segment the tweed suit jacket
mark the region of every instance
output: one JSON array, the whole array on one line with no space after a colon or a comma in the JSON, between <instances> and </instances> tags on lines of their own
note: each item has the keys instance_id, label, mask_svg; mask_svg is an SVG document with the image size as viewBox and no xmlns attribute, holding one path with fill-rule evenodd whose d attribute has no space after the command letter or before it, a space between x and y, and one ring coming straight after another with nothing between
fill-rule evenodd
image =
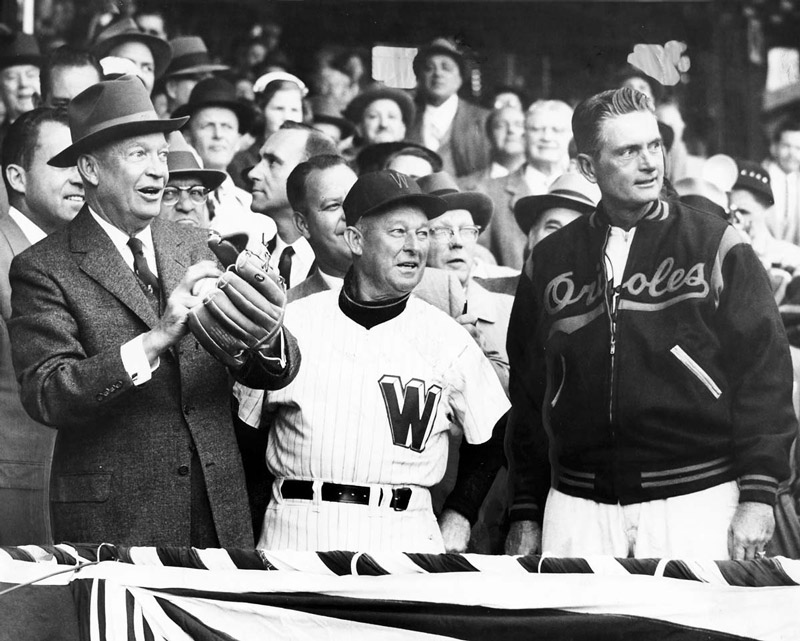
<instances>
[{"instance_id":1,"label":"tweed suit jacket","mask_svg":"<svg viewBox=\"0 0 800 641\"><path fill-rule=\"evenodd\" d=\"M12 259L30 246L28 238L4 209L0 215L0 461L0 545L37 544L51 543L48 500L49 470L55 436L55 431L32 420L23 409L19 395L19 388L13 368L10 343L6 322L11 317L11 289L8 276Z\"/></svg>"},{"instance_id":2,"label":"tweed suit jacket","mask_svg":"<svg viewBox=\"0 0 800 641\"><path fill-rule=\"evenodd\" d=\"M531 195L530 190L524 177L525 164L507 176L488 181L482 190L491 198L494 204L494 212L490 223L480 237L478 242L490 250L499 264L521 270L523 251L527 239L515 220L513 210L515 203L522 197Z\"/></svg>"},{"instance_id":3,"label":"tweed suit jacket","mask_svg":"<svg viewBox=\"0 0 800 641\"><path fill-rule=\"evenodd\" d=\"M490 111L459 98L456 113L444 146L437 151L445 161L444 169L457 177L465 176L489 166L491 157L491 149L484 125ZM424 144L422 132L424 105L418 105L417 116L407 135L408 140ZM448 162L448 158L452 160L452 166Z\"/></svg>"},{"instance_id":4,"label":"tweed suit jacket","mask_svg":"<svg viewBox=\"0 0 800 641\"><path fill-rule=\"evenodd\" d=\"M162 356L150 382L136 388L120 361L120 345L153 328L158 319L133 273L85 206L71 223L14 259L11 270L13 316L9 324L16 370L21 384L23 405L35 419L57 428L50 496L55 541L98 542L143 545L190 545L191 481L190 465L194 451L198 455L220 546L252 547L253 537L242 465L232 425L228 373L189 334ZM151 225L158 273L165 296L179 284L187 267L201 259L214 259L206 245L206 233L155 219Z\"/></svg>"}]
</instances>

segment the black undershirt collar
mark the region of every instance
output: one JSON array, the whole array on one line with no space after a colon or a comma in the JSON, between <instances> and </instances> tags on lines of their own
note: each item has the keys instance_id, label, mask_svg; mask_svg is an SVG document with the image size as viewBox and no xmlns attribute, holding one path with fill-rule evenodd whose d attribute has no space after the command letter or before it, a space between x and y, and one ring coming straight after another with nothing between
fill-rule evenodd
<instances>
[{"instance_id":1,"label":"black undershirt collar","mask_svg":"<svg viewBox=\"0 0 800 641\"><path fill-rule=\"evenodd\" d=\"M340 309L349 318L358 324L369 330L400 315L404 310L410 294L397 298L380 301L358 301L355 289L355 279L351 268L345 276L343 285L338 300Z\"/></svg>"}]
</instances>

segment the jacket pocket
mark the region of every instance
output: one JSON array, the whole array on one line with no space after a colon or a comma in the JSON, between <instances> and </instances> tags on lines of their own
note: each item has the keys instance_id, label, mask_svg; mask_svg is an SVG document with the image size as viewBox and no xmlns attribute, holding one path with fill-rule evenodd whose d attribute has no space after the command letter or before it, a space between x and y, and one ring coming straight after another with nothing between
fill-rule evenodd
<instances>
[{"instance_id":1,"label":"jacket pocket","mask_svg":"<svg viewBox=\"0 0 800 641\"><path fill-rule=\"evenodd\" d=\"M54 481L52 489L51 500L57 503L104 502L108 500L111 488L112 473L108 472L90 473L69 474L58 476Z\"/></svg>"},{"instance_id":2,"label":"jacket pocket","mask_svg":"<svg viewBox=\"0 0 800 641\"><path fill-rule=\"evenodd\" d=\"M715 399L719 399L722 393L721 389L702 367L688 354L678 345L675 345L669 350L709 391L713 395Z\"/></svg>"},{"instance_id":3,"label":"jacket pocket","mask_svg":"<svg viewBox=\"0 0 800 641\"><path fill-rule=\"evenodd\" d=\"M561 367L561 373L560 382L552 399L550 403L551 408L555 408L556 404L557 404L564 387L566 378L566 366L565 357L560 355Z\"/></svg>"}]
</instances>

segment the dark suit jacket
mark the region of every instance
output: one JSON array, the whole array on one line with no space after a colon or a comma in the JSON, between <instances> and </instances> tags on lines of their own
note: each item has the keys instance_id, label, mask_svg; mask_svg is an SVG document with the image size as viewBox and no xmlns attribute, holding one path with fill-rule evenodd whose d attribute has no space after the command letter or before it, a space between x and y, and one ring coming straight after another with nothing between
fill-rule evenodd
<instances>
[{"instance_id":1,"label":"dark suit jacket","mask_svg":"<svg viewBox=\"0 0 800 641\"><path fill-rule=\"evenodd\" d=\"M109 542L142 545L190 545L191 463L194 451L198 457L220 546L252 547L253 536L241 460L231 422L229 384L226 370L189 335L161 358L150 382L136 388L122 365L119 346L153 327L158 319L130 268L85 207L70 224L14 259L11 270L13 316L10 324L15 366L21 382L23 406L38 420L58 428L50 493L55 541ZM206 245L206 233L155 219L151 226L160 281L165 294L173 291L188 267L200 259L213 259Z\"/></svg>"},{"instance_id":2,"label":"dark suit jacket","mask_svg":"<svg viewBox=\"0 0 800 641\"><path fill-rule=\"evenodd\" d=\"M51 543L48 497L49 471L55 437L55 431L32 420L24 410L20 401L18 385L12 364L11 349L6 322L11 317L11 290L8 276L11 262L15 256L31 246L28 239L4 209L0 216L0 462L0 545L45 544Z\"/></svg>"},{"instance_id":3,"label":"dark suit jacket","mask_svg":"<svg viewBox=\"0 0 800 641\"><path fill-rule=\"evenodd\" d=\"M459 98L456 114L448 136L449 140L437 151L445 162L444 169L458 177L467 175L490 165L491 150L485 127L486 120L489 114L488 110ZM417 115L415 121L407 134L407 138L412 141L424 144L422 133L422 122L424 111L424 105L418 105Z\"/></svg>"},{"instance_id":4,"label":"dark suit jacket","mask_svg":"<svg viewBox=\"0 0 800 641\"><path fill-rule=\"evenodd\" d=\"M490 250L499 264L521 270L522 266L522 256L526 241L526 236L519 227L514 217L513 208L516 201L525 196L530 195L530 190L524 178L525 164L507 176L488 181L483 190L494 201L494 211L492 219L485 232L480 235L479 242Z\"/></svg>"}]
</instances>

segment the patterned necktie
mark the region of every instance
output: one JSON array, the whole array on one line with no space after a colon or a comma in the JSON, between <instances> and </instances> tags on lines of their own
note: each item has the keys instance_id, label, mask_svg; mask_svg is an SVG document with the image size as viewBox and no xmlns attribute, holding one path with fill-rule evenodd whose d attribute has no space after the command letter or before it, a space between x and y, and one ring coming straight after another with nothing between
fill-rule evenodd
<instances>
[{"instance_id":1,"label":"patterned necktie","mask_svg":"<svg viewBox=\"0 0 800 641\"><path fill-rule=\"evenodd\" d=\"M278 262L278 271L280 275L285 280L287 291L290 287L290 276L292 264L292 257L296 251L291 246L287 246L282 252Z\"/></svg>"},{"instance_id":2,"label":"patterned necktie","mask_svg":"<svg viewBox=\"0 0 800 641\"><path fill-rule=\"evenodd\" d=\"M134 272L150 293L157 295L159 291L159 283L157 278L148 265L143 249L143 244L141 240L135 237L131 237L127 244L132 252L134 260Z\"/></svg>"}]
</instances>

